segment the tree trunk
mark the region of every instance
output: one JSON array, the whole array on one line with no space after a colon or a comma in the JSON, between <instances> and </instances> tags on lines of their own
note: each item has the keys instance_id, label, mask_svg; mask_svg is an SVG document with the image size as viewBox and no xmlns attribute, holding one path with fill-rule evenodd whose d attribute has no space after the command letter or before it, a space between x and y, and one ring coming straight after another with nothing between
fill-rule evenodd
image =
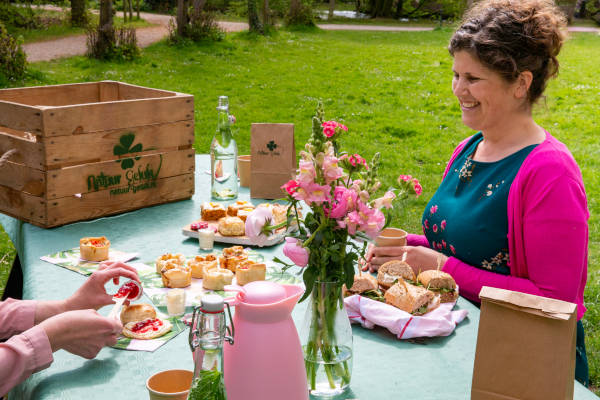
<instances>
[{"instance_id":1,"label":"tree trunk","mask_svg":"<svg viewBox=\"0 0 600 400\"><path fill-rule=\"evenodd\" d=\"M198 19L203 9L206 2L206 0L194 0L193 4L194 16L193 14L194 19Z\"/></svg>"},{"instance_id":2,"label":"tree trunk","mask_svg":"<svg viewBox=\"0 0 600 400\"><path fill-rule=\"evenodd\" d=\"M133 0L128 0L129 18L130 23L132 20L133 22Z\"/></svg>"},{"instance_id":3,"label":"tree trunk","mask_svg":"<svg viewBox=\"0 0 600 400\"><path fill-rule=\"evenodd\" d=\"M86 25L87 23L85 12L86 12L86 4L85 0L71 0L71 25L81 27Z\"/></svg>"},{"instance_id":4,"label":"tree trunk","mask_svg":"<svg viewBox=\"0 0 600 400\"><path fill-rule=\"evenodd\" d=\"M108 49L114 46L115 42L115 38L113 26L112 0L101 0L100 5L100 11L98 31L98 42L99 54L106 54Z\"/></svg>"},{"instance_id":5,"label":"tree trunk","mask_svg":"<svg viewBox=\"0 0 600 400\"><path fill-rule=\"evenodd\" d=\"M335 0L329 0L329 7L328 20L330 20L332 19L334 15L335 5Z\"/></svg>"},{"instance_id":6,"label":"tree trunk","mask_svg":"<svg viewBox=\"0 0 600 400\"><path fill-rule=\"evenodd\" d=\"M187 2L184 0L178 0L177 13L177 34L181 37L183 37L185 33L185 29L188 23L187 10Z\"/></svg>"},{"instance_id":7,"label":"tree trunk","mask_svg":"<svg viewBox=\"0 0 600 400\"><path fill-rule=\"evenodd\" d=\"M140 14L140 0L136 0L136 6L137 20L140 20L141 19Z\"/></svg>"},{"instance_id":8,"label":"tree trunk","mask_svg":"<svg viewBox=\"0 0 600 400\"><path fill-rule=\"evenodd\" d=\"M395 18L398 19L402 17L403 15L403 8L404 0L398 0L397 5L396 13L395 14Z\"/></svg>"},{"instance_id":9,"label":"tree trunk","mask_svg":"<svg viewBox=\"0 0 600 400\"><path fill-rule=\"evenodd\" d=\"M263 22L262 20L263 26L270 26L271 24L270 17L269 0L264 0L263 3Z\"/></svg>"},{"instance_id":10,"label":"tree trunk","mask_svg":"<svg viewBox=\"0 0 600 400\"><path fill-rule=\"evenodd\" d=\"M383 0L383 4L381 16L386 17L392 17L392 12L393 0Z\"/></svg>"},{"instance_id":11,"label":"tree trunk","mask_svg":"<svg viewBox=\"0 0 600 400\"><path fill-rule=\"evenodd\" d=\"M122 4L123 18L124 23L128 22L127 21L127 4L128 0L122 0Z\"/></svg>"},{"instance_id":12,"label":"tree trunk","mask_svg":"<svg viewBox=\"0 0 600 400\"><path fill-rule=\"evenodd\" d=\"M262 27L258 15L256 0L248 0L248 14L249 32L255 32L262 33Z\"/></svg>"}]
</instances>

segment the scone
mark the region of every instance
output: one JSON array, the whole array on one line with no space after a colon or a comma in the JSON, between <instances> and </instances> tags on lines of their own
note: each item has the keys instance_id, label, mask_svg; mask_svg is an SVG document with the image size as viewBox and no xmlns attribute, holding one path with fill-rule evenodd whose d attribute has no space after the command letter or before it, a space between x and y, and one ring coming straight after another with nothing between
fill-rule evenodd
<instances>
[{"instance_id":1,"label":"scone","mask_svg":"<svg viewBox=\"0 0 600 400\"><path fill-rule=\"evenodd\" d=\"M245 233L245 225L244 221L237 217L225 217L220 219L219 218L218 226L218 230L221 235L226 236L243 236Z\"/></svg>"},{"instance_id":2,"label":"scone","mask_svg":"<svg viewBox=\"0 0 600 400\"><path fill-rule=\"evenodd\" d=\"M171 331L172 325L168 320L162 320L158 318L149 318L144 320L129 322L124 325L122 332L124 336L135 339L147 340L159 337Z\"/></svg>"},{"instance_id":3,"label":"scone","mask_svg":"<svg viewBox=\"0 0 600 400\"><path fill-rule=\"evenodd\" d=\"M226 216L226 211L223 205L219 203L209 202L204 202L201 207L201 218L206 221L215 221Z\"/></svg>"},{"instance_id":4,"label":"scone","mask_svg":"<svg viewBox=\"0 0 600 400\"><path fill-rule=\"evenodd\" d=\"M242 286L253 281L266 280L266 265L263 263L257 263L250 260L246 260L238 265L235 273L237 284Z\"/></svg>"},{"instance_id":5,"label":"scone","mask_svg":"<svg viewBox=\"0 0 600 400\"><path fill-rule=\"evenodd\" d=\"M234 275L232 271L224 269L218 268L208 270L204 277L202 282L205 289L210 290L223 290L225 285L231 285Z\"/></svg>"},{"instance_id":6,"label":"scone","mask_svg":"<svg viewBox=\"0 0 600 400\"><path fill-rule=\"evenodd\" d=\"M188 265L192 271L192 277L199 279L203 278L203 272L205 267L212 267L216 268L218 266L218 262L216 256L212 254L207 254L206 256L202 256L198 255L192 259L188 261Z\"/></svg>"},{"instance_id":7,"label":"scone","mask_svg":"<svg viewBox=\"0 0 600 400\"><path fill-rule=\"evenodd\" d=\"M181 288L189 286L191 283L192 272L190 267L183 265L179 265L172 261L168 261L161 271L161 276L163 283L164 287L173 288Z\"/></svg>"},{"instance_id":8,"label":"scone","mask_svg":"<svg viewBox=\"0 0 600 400\"><path fill-rule=\"evenodd\" d=\"M238 214L239 210L244 209L254 209L254 205L247 201L243 201L239 200L234 203L229 205L227 209L227 215L230 216L238 216Z\"/></svg>"},{"instance_id":9,"label":"scone","mask_svg":"<svg viewBox=\"0 0 600 400\"><path fill-rule=\"evenodd\" d=\"M122 324L124 325L130 322L136 322L144 320L149 318L152 319L156 318L156 311L153 306L145 303L140 303L138 304L133 304L127 307L124 307L121 312L120 317Z\"/></svg>"},{"instance_id":10,"label":"scone","mask_svg":"<svg viewBox=\"0 0 600 400\"><path fill-rule=\"evenodd\" d=\"M85 237L80 239L80 257L85 260L97 262L108 260L109 256L109 252L110 242L106 237L102 236L100 237Z\"/></svg>"},{"instance_id":11,"label":"scone","mask_svg":"<svg viewBox=\"0 0 600 400\"><path fill-rule=\"evenodd\" d=\"M179 265L185 265L185 256L180 253L174 254L166 253L157 258L156 263L156 272L161 274L161 271L167 263L167 262L171 261Z\"/></svg>"}]
</instances>

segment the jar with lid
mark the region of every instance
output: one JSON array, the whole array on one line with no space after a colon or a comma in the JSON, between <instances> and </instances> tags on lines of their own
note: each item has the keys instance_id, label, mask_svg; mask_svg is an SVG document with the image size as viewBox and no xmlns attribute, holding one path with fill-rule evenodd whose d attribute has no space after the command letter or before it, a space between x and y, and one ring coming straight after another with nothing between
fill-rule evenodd
<instances>
[{"instance_id":1,"label":"jar with lid","mask_svg":"<svg viewBox=\"0 0 600 400\"><path fill-rule=\"evenodd\" d=\"M234 328L231 322L231 329L227 325L225 311L226 307L230 322L232 319L229 304L224 302L223 297L216 295L204 295L201 300L201 305L195 308L192 317L192 324L189 334L189 344L193 354L194 364L194 375L187 400L223 400L227 399L225 388L223 372L223 342L226 341L233 345Z\"/></svg>"}]
</instances>

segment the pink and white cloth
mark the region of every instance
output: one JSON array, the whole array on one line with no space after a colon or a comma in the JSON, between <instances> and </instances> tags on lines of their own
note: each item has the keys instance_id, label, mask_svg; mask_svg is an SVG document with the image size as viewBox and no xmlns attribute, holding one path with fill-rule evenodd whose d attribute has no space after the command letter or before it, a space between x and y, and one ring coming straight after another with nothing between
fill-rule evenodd
<instances>
[{"instance_id":1,"label":"pink and white cloth","mask_svg":"<svg viewBox=\"0 0 600 400\"><path fill-rule=\"evenodd\" d=\"M353 323L360 323L363 327L371 329L376 325L386 328L400 339L407 339L419 337L427 337L448 336L453 332L457 324L461 322L468 314L467 309L452 311L455 303L444 303L434 310L422 316L414 316L388 304L357 295L345 297L344 301L349 319Z\"/></svg>"}]
</instances>

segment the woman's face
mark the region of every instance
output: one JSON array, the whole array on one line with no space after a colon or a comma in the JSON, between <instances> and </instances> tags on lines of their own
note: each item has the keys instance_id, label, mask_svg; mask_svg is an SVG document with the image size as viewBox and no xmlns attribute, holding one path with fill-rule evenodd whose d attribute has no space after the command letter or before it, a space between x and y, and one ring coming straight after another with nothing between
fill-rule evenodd
<instances>
[{"instance_id":1,"label":"woman's face","mask_svg":"<svg viewBox=\"0 0 600 400\"><path fill-rule=\"evenodd\" d=\"M508 83L497 73L487 68L475 57L466 51L458 51L454 55L453 71L454 75L452 85L453 92L459 101L462 113L462 120L464 124L474 130L483 131L500 128L520 110L523 104L523 99L516 96L517 83Z\"/></svg>"}]
</instances>

